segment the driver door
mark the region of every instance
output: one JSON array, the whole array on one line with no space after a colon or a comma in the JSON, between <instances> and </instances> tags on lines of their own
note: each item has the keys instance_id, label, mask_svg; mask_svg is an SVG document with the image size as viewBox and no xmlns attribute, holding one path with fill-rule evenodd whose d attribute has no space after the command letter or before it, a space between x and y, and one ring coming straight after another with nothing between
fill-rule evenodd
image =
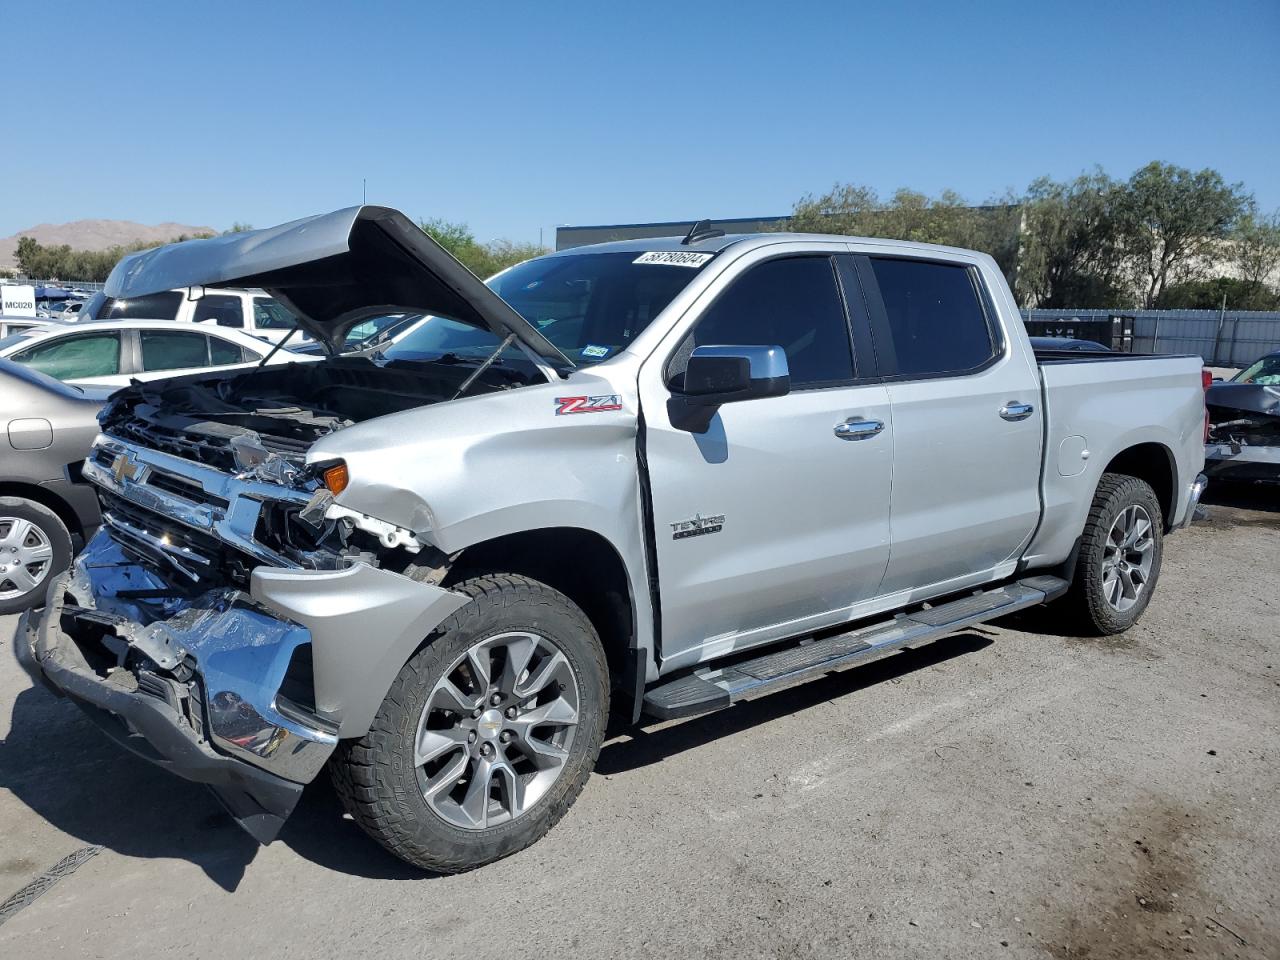
<instances>
[{"instance_id":1,"label":"driver door","mask_svg":"<svg viewBox=\"0 0 1280 960\"><path fill-rule=\"evenodd\" d=\"M681 666L849 619L852 607L877 595L888 562L892 427L887 388L859 378L850 335L849 316L833 253L767 258L750 255L704 295L694 321L680 326L641 371L641 392L660 593L661 653L664 667ZM667 403L679 391L684 365L695 346L778 345L786 354L792 386L788 395L726 403L716 409L704 433L674 424ZM880 425L855 437L836 429L849 422Z\"/></svg>"}]
</instances>

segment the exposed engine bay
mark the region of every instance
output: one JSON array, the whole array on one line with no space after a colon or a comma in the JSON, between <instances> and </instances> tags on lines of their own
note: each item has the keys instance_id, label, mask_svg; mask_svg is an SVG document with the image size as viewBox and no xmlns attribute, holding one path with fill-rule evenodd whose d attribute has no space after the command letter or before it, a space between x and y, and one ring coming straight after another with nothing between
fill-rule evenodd
<instances>
[{"instance_id":1,"label":"exposed engine bay","mask_svg":"<svg viewBox=\"0 0 1280 960\"><path fill-rule=\"evenodd\" d=\"M265 451L300 469L307 449L321 438L358 422L455 398L465 383L467 396L524 386L531 381L528 375L512 368L490 367L469 383L476 365L441 362L379 362L360 357L264 368L228 375L190 377L136 385L115 395L100 418L104 432L121 439L230 471L248 466L236 453L248 447L233 440L250 438Z\"/></svg>"},{"instance_id":2,"label":"exposed engine bay","mask_svg":"<svg viewBox=\"0 0 1280 960\"><path fill-rule=\"evenodd\" d=\"M1207 454L1210 472L1247 479L1280 480L1280 387L1266 384L1225 383L1211 387L1205 399L1210 422Z\"/></svg>"},{"instance_id":3,"label":"exposed engine bay","mask_svg":"<svg viewBox=\"0 0 1280 960\"><path fill-rule=\"evenodd\" d=\"M418 563L438 558L409 531L339 506L323 482L324 465L306 466L305 454L317 440L362 421L455 398L516 388L534 381L537 373L451 361L380 362L366 358L336 358L215 376L203 375L135 385L116 394L100 416L103 434L85 463L85 476L98 486L106 530L121 547L182 594L193 595L224 584L245 589L251 569L258 564L337 570L359 562L396 568L426 548Z\"/></svg>"}]
</instances>

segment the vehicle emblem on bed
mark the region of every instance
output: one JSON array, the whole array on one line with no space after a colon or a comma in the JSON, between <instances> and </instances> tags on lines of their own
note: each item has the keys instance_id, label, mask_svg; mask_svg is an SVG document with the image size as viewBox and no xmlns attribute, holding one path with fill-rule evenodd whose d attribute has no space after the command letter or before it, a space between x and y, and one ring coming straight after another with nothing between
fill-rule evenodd
<instances>
[{"instance_id":1,"label":"vehicle emblem on bed","mask_svg":"<svg viewBox=\"0 0 1280 960\"><path fill-rule=\"evenodd\" d=\"M145 466L137 462L132 453L126 451L117 455L112 462L111 472L117 484L121 484L127 479L131 482L137 482L145 470Z\"/></svg>"}]
</instances>

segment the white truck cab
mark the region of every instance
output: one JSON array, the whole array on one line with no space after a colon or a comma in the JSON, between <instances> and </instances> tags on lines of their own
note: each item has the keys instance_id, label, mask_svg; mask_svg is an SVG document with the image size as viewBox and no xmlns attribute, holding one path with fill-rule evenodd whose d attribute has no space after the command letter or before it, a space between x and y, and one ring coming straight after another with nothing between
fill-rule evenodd
<instances>
[{"instance_id":1,"label":"white truck cab","mask_svg":"<svg viewBox=\"0 0 1280 960\"><path fill-rule=\"evenodd\" d=\"M81 314L83 320L150 319L185 321L234 329L262 340L278 344L296 325L296 319L285 305L262 290L221 288L214 290L195 285L127 299L106 297L92 308L92 316ZM312 338L300 332L290 338L290 343L297 344Z\"/></svg>"}]
</instances>

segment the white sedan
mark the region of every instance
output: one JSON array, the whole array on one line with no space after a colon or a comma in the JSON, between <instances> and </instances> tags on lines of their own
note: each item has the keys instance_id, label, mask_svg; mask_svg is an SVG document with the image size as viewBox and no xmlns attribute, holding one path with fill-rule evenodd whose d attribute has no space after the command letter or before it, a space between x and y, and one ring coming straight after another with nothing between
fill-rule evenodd
<instances>
[{"instance_id":1,"label":"white sedan","mask_svg":"<svg viewBox=\"0 0 1280 960\"><path fill-rule=\"evenodd\" d=\"M35 328L0 339L0 358L25 364L52 377L78 385L124 386L135 380L155 380L207 370L255 366L273 350L273 344L231 329L196 329L188 322L155 320L112 320ZM270 364L318 360L316 356L302 356L281 348L269 359Z\"/></svg>"}]
</instances>

